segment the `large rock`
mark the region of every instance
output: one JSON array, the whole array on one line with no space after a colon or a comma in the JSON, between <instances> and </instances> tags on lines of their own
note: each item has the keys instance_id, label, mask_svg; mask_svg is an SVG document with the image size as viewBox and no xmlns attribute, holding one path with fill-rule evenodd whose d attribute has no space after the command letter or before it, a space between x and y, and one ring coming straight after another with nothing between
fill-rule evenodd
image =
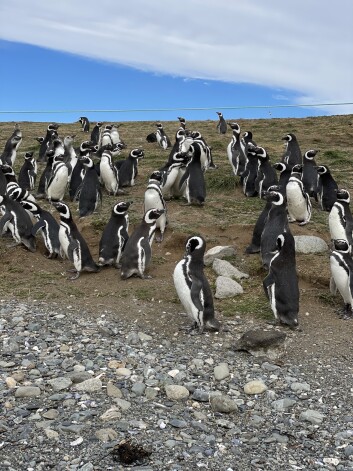
<instances>
[{"instance_id":1,"label":"large rock","mask_svg":"<svg viewBox=\"0 0 353 471\"><path fill-rule=\"evenodd\" d=\"M216 258L221 259L225 258L226 257L234 256L236 253L235 247L231 246L216 246L208 250L204 256L204 263L206 266L210 266Z\"/></svg>"},{"instance_id":2,"label":"large rock","mask_svg":"<svg viewBox=\"0 0 353 471\"><path fill-rule=\"evenodd\" d=\"M310 236L303 235L299 236L294 236L295 244L295 249L297 253L309 254L312 253L322 253L328 251L328 246L324 240L320 238L315 236Z\"/></svg>"},{"instance_id":3,"label":"large rock","mask_svg":"<svg viewBox=\"0 0 353 471\"><path fill-rule=\"evenodd\" d=\"M217 299L221 299L231 297L233 297L243 293L243 289L241 285L235 281L230 278L223 276L219 276L216 280L216 291L215 296Z\"/></svg>"},{"instance_id":4,"label":"large rock","mask_svg":"<svg viewBox=\"0 0 353 471\"><path fill-rule=\"evenodd\" d=\"M255 356L266 356L272 359L278 358L283 352L287 335L283 332L272 330L268 331L259 329L247 330L236 342L233 348L238 351L246 351Z\"/></svg>"},{"instance_id":5,"label":"large rock","mask_svg":"<svg viewBox=\"0 0 353 471\"><path fill-rule=\"evenodd\" d=\"M216 258L213 262L213 266L212 267L214 271L215 271L217 275L232 278L238 279L249 278L249 275L240 271L230 263L227 261Z\"/></svg>"}]
</instances>

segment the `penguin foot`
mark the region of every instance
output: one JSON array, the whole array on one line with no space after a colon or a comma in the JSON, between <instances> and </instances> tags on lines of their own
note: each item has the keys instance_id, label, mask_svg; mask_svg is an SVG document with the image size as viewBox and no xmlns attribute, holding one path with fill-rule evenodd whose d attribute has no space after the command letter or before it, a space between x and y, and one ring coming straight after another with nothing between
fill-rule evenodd
<instances>
[{"instance_id":1,"label":"penguin foot","mask_svg":"<svg viewBox=\"0 0 353 471\"><path fill-rule=\"evenodd\" d=\"M308 224L309 221L303 221L298 224L299 226L303 226L307 224Z\"/></svg>"},{"instance_id":2,"label":"penguin foot","mask_svg":"<svg viewBox=\"0 0 353 471\"><path fill-rule=\"evenodd\" d=\"M69 270L67 271L75 272L75 274L71 277L67 277L68 280L73 281L79 278L80 274L80 272L76 270Z\"/></svg>"}]
</instances>

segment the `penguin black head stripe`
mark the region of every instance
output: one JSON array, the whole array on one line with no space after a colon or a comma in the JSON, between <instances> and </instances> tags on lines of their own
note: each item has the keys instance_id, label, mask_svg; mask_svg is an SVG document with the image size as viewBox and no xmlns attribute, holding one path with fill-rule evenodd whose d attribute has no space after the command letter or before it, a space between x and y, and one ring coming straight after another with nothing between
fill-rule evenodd
<instances>
[{"instance_id":1,"label":"penguin black head stripe","mask_svg":"<svg viewBox=\"0 0 353 471\"><path fill-rule=\"evenodd\" d=\"M61 201L55 201L57 202L53 202L54 207L57 209L61 216L65 219L70 219L71 217L70 209L69 208L67 204Z\"/></svg>"},{"instance_id":2,"label":"penguin black head stripe","mask_svg":"<svg viewBox=\"0 0 353 471\"><path fill-rule=\"evenodd\" d=\"M186 247L186 252L187 254L191 254L191 253L201 249L202 247L204 252L205 242L205 241L202 237L198 236L192 236L187 240Z\"/></svg>"},{"instance_id":3,"label":"penguin black head stripe","mask_svg":"<svg viewBox=\"0 0 353 471\"><path fill-rule=\"evenodd\" d=\"M348 203L350 202L350 194L347 190L343 189L338 189L336 192L337 196L337 200L340 201Z\"/></svg>"},{"instance_id":4,"label":"penguin black head stripe","mask_svg":"<svg viewBox=\"0 0 353 471\"><path fill-rule=\"evenodd\" d=\"M349 253L350 249L349 245L347 241L343 239L334 239L333 242L334 250L344 253Z\"/></svg>"},{"instance_id":5,"label":"penguin black head stripe","mask_svg":"<svg viewBox=\"0 0 353 471\"><path fill-rule=\"evenodd\" d=\"M113 212L118 215L123 215L127 211L129 207L133 202L131 201L129 202L120 202L116 204L113 208Z\"/></svg>"},{"instance_id":6,"label":"penguin black head stripe","mask_svg":"<svg viewBox=\"0 0 353 471\"><path fill-rule=\"evenodd\" d=\"M154 224L157 219L166 211L162 209L149 209L145 214L144 219L146 223L150 224Z\"/></svg>"}]
</instances>

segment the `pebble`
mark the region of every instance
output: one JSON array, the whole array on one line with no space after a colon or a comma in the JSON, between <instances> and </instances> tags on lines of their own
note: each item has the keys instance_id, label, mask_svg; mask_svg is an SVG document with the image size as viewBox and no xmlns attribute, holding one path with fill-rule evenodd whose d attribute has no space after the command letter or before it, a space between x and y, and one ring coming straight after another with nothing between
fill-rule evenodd
<instances>
[{"instance_id":1,"label":"pebble","mask_svg":"<svg viewBox=\"0 0 353 471\"><path fill-rule=\"evenodd\" d=\"M55 378L47 381L51 386L54 391L59 391L67 389L72 385L72 383L71 379L63 377L58 377L60 378Z\"/></svg>"},{"instance_id":2,"label":"pebble","mask_svg":"<svg viewBox=\"0 0 353 471\"><path fill-rule=\"evenodd\" d=\"M15 392L15 398L32 397L37 397L41 395L41 391L39 387L31 386L21 386L17 388Z\"/></svg>"},{"instance_id":3,"label":"pebble","mask_svg":"<svg viewBox=\"0 0 353 471\"><path fill-rule=\"evenodd\" d=\"M113 406L101 415L100 418L103 421L110 421L121 417L121 415L120 408L118 407Z\"/></svg>"},{"instance_id":4,"label":"pebble","mask_svg":"<svg viewBox=\"0 0 353 471\"><path fill-rule=\"evenodd\" d=\"M318 411L310 409L308 409L300 413L300 420L307 421L315 425L318 425L322 423L324 419L324 415Z\"/></svg>"},{"instance_id":5,"label":"pebble","mask_svg":"<svg viewBox=\"0 0 353 471\"><path fill-rule=\"evenodd\" d=\"M267 390L267 387L263 381L259 380L253 380L251 381L250 381L244 385L244 390L245 394L252 395L261 394Z\"/></svg>"},{"instance_id":6,"label":"pebble","mask_svg":"<svg viewBox=\"0 0 353 471\"><path fill-rule=\"evenodd\" d=\"M112 383L110 381L107 385L107 394L109 397L118 398L122 398L123 396L122 391L116 386Z\"/></svg>"},{"instance_id":7,"label":"pebble","mask_svg":"<svg viewBox=\"0 0 353 471\"><path fill-rule=\"evenodd\" d=\"M75 389L79 391L90 392L100 391L102 388L102 381L98 378L91 378L86 380L75 385Z\"/></svg>"},{"instance_id":8,"label":"pebble","mask_svg":"<svg viewBox=\"0 0 353 471\"><path fill-rule=\"evenodd\" d=\"M165 386L165 391L168 398L169 399L177 401L182 400L183 400L189 397L189 392L187 388L181 385L169 385Z\"/></svg>"},{"instance_id":9,"label":"pebble","mask_svg":"<svg viewBox=\"0 0 353 471\"><path fill-rule=\"evenodd\" d=\"M116 374L118 377L122 377L126 378L130 377L132 373L130 369L122 367L116 369Z\"/></svg>"},{"instance_id":10,"label":"pebble","mask_svg":"<svg viewBox=\"0 0 353 471\"><path fill-rule=\"evenodd\" d=\"M214 376L216 381L220 381L226 378L230 375L229 368L227 364L228 363L220 363L220 364L214 367Z\"/></svg>"},{"instance_id":11,"label":"pebble","mask_svg":"<svg viewBox=\"0 0 353 471\"><path fill-rule=\"evenodd\" d=\"M95 435L97 439L104 443L107 442L114 440L115 440L118 438L118 434L114 429L110 428L103 428L105 429L100 429L95 432Z\"/></svg>"},{"instance_id":12,"label":"pebble","mask_svg":"<svg viewBox=\"0 0 353 471\"><path fill-rule=\"evenodd\" d=\"M238 408L237 404L232 399L227 396L223 395L217 395L211 397L210 401L212 408L215 412L228 413L235 412Z\"/></svg>"}]
</instances>

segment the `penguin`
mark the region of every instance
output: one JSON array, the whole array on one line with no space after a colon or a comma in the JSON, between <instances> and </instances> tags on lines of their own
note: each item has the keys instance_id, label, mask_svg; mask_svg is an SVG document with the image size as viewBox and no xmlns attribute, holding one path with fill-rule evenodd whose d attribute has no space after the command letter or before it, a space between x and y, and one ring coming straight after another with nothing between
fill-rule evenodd
<instances>
[{"instance_id":1,"label":"penguin","mask_svg":"<svg viewBox=\"0 0 353 471\"><path fill-rule=\"evenodd\" d=\"M0 165L0 195L3 194L5 194L7 185L7 180L2 168L2 165Z\"/></svg>"},{"instance_id":2,"label":"penguin","mask_svg":"<svg viewBox=\"0 0 353 471\"><path fill-rule=\"evenodd\" d=\"M49 201L50 202L63 200L68 182L68 169L66 165L63 161L63 156L61 155L53 158L53 162L50 177L47 183L46 188L46 194Z\"/></svg>"},{"instance_id":3,"label":"penguin","mask_svg":"<svg viewBox=\"0 0 353 471\"><path fill-rule=\"evenodd\" d=\"M257 155L255 151L256 147L252 146L247 146L247 160L246 165L244 171L241 176L241 181L244 195L248 197L254 197L258 195L258 192L256 186L256 181L259 163Z\"/></svg>"},{"instance_id":4,"label":"penguin","mask_svg":"<svg viewBox=\"0 0 353 471\"><path fill-rule=\"evenodd\" d=\"M46 196L46 190L47 184L50 178L52 170L52 166L54 158L54 151L50 149L47 153L46 158L46 165L40 177L37 191L36 196L37 199L44 199Z\"/></svg>"},{"instance_id":5,"label":"penguin","mask_svg":"<svg viewBox=\"0 0 353 471\"><path fill-rule=\"evenodd\" d=\"M33 152L26 152L24 158L24 162L21 168L19 173L18 182L21 187L26 190L33 191L35 187L35 185L37 174L37 162L33 156Z\"/></svg>"},{"instance_id":6,"label":"penguin","mask_svg":"<svg viewBox=\"0 0 353 471\"><path fill-rule=\"evenodd\" d=\"M283 162L278 162L274 164L273 163L273 168L279 171L280 175L278 181L278 185L283 193L284 195L286 192L286 187L292 172L292 168Z\"/></svg>"},{"instance_id":7,"label":"penguin","mask_svg":"<svg viewBox=\"0 0 353 471\"><path fill-rule=\"evenodd\" d=\"M281 161L287 164L291 167L298 164L302 164L302 154L296 137L292 132L282 137L282 140L286 141L285 144L285 151L282 156Z\"/></svg>"},{"instance_id":8,"label":"penguin","mask_svg":"<svg viewBox=\"0 0 353 471\"><path fill-rule=\"evenodd\" d=\"M129 222L128 210L132 202L120 202L115 204L112 210L110 218L103 231L99 244L99 255L98 266L114 266L117 268L121 268L120 260L129 236L128 234Z\"/></svg>"},{"instance_id":9,"label":"penguin","mask_svg":"<svg viewBox=\"0 0 353 471\"><path fill-rule=\"evenodd\" d=\"M80 116L79 121L81 124L83 133L84 132L89 132L90 127L90 123L88 118L86 117L81 117Z\"/></svg>"},{"instance_id":10,"label":"penguin","mask_svg":"<svg viewBox=\"0 0 353 471\"><path fill-rule=\"evenodd\" d=\"M318 176L316 163L314 159L318 151L313 149L305 152L303 159L303 163L302 180L304 189L309 196L314 198L317 202L317 192Z\"/></svg>"},{"instance_id":11,"label":"penguin","mask_svg":"<svg viewBox=\"0 0 353 471\"><path fill-rule=\"evenodd\" d=\"M79 157L73 169L70 177L69 186L69 196L71 201L73 201L78 193L78 190L82 183L84 176L84 170L83 159L90 156L90 154L93 149L93 145L91 141L83 141L80 146L79 151Z\"/></svg>"},{"instance_id":12,"label":"penguin","mask_svg":"<svg viewBox=\"0 0 353 471\"><path fill-rule=\"evenodd\" d=\"M117 195L119 192L119 177L118 170L113 163L112 159L112 155L110 151L106 149L102 152L99 166L100 170L100 175L101 181L109 195Z\"/></svg>"},{"instance_id":13,"label":"penguin","mask_svg":"<svg viewBox=\"0 0 353 471\"><path fill-rule=\"evenodd\" d=\"M260 249L262 264L265 269L269 268L273 252L277 250L277 237L284 232L290 232L288 224L287 207L286 197L280 191L274 190L265 193L264 199L271 202L271 207L269 211L261 234Z\"/></svg>"},{"instance_id":14,"label":"penguin","mask_svg":"<svg viewBox=\"0 0 353 471\"><path fill-rule=\"evenodd\" d=\"M296 269L295 243L293 235L289 232L284 232L278 236L276 242L277 246L276 250L272 255L269 266L269 272L263 281L263 287L266 295L270 301L270 305L276 320L280 323L288 326L292 329L298 327L299 301L299 292L298 277Z\"/></svg>"},{"instance_id":15,"label":"penguin","mask_svg":"<svg viewBox=\"0 0 353 471\"><path fill-rule=\"evenodd\" d=\"M146 137L146 141L149 143L153 143L158 141L157 140L156 132L151 132L153 133L149 133Z\"/></svg>"},{"instance_id":16,"label":"penguin","mask_svg":"<svg viewBox=\"0 0 353 471\"><path fill-rule=\"evenodd\" d=\"M317 166L318 178L318 199L322 210L327 211L331 211L332 207L335 202L337 198L337 194L338 186L327 165Z\"/></svg>"},{"instance_id":17,"label":"penguin","mask_svg":"<svg viewBox=\"0 0 353 471\"><path fill-rule=\"evenodd\" d=\"M64 254L74 265L75 269L73 270L75 274L68 279L72 280L77 279L82 271L93 272L98 272L101 268L94 262L87 243L79 231L72 217L71 211L67 204L61 201L53 202L54 207L58 210L60 217L59 240Z\"/></svg>"},{"instance_id":18,"label":"penguin","mask_svg":"<svg viewBox=\"0 0 353 471\"><path fill-rule=\"evenodd\" d=\"M235 176L240 175L244 172L247 160L242 148L240 140L240 127L238 123L232 122L230 126L233 132L232 139L227 148L227 152L228 158Z\"/></svg>"},{"instance_id":19,"label":"penguin","mask_svg":"<svg viewBox=\"0 0 353 471\"><path fill-rule=\"evenodd\" d=\"M180 186L180 181L184 174L186 169L186 165L189 160L189 157L183 153L177 151L173 156L171 165L166 166L162 167L160 170L162 174L161 188L162 194L165 199L178 198L184 195L185 191L186 184L185 183Z\"/></svg>"},{"instance_id":20,"label":"penguin","mask_svg":"<svg viewBox=\"0 0 353 471\"><path fill-rule=\"evenodd\" d=\"M75 135L69 135L64 138L63 142L64 150L64 161L68 167L69 169L69 177L77 161L77 156L76 151L73 145L74 141Z\"/></svg>"},{"instance_id":21,"label":"penguin","mask_svg":"<svg viewBox=\"0 0 353 471\"><path fill-rule=\"evenodd\" d=\"M216 169L217 167L213 161L211 149L207 144L200 132L194 130L190 135L186 136L184 140L181 141L179 149L179 152L188 153L191 145L198 142L200 150L200 161L202 170L205 171L209 169Z\"/></svg>"},{"instance_id":22,"label":"penguin","mask_svg":"<svg viewBox=\"0 0 353 471\"><path fill-rule=\"evenodd\" d=\"M57 131L59 127L59 125L55 123L50 123L47 128L46 134L43 140L40 144L38 161L41 162L45 162L47 158L47 152L52 149L52 144L54 140L54 139L58 137L58 133Z\"/></svg>"},{"instance_id":23,"label":"penguin","mask_svg":"<svg viewBox=\"0 0 353 471\"><path fill-rule=\"evenodd\" d=\"M91 215L95 211L102 200L102 194L98 175L94 166L93 160L89 157L85 157L81 160L85 168L84 178L78 191L79 195L75 197L79 200L78 208L80 218Z\"/></svg>"},{"instance_id":24,"label":"penguin","mask_svg":"<svg viewBox=\"0 0 353 471\"><path fill-rule=\"evenodd\" d=\"M347 190L343 189L338 189L336 193L337 199L333 205L331 210L329 214L329 220L328 218L331 240L339 239L342 240L346 240L349 246L352 253L353 239L353 219L350 207L350 194Z\"/></svg>"},{"instance_id":25,"label":"penguin","mask_svg":"<svg viewBox=\"0 0 353 471\"><path fill-rule=\"evenodd\" d=\"M179 119L180 126L184 131L186 128L186 119L183 117L177 117L178 121Z\"/></svg>"},{"instance_id":26,"label":"penguin","mask_svg":"<svg viewBox=\"0 0 353 471\"><path fill-rule=\"evenodd\" d=\"M331 272L330 285L331 294L336 295L338 289L344 301L344 309L340 313L340 317L344 319L353 319L353 260L351 256L349 245L346 240L336 239L333 242L333 249L330 256L330 268Z\"/></svg>"},{"instance_id":27,"label":"penguin","mask_svg":"<svg viewBox=\"0 0 353 471\"><path fill-rule=\"evenodd\" d=\"M179 128L176 133L175 137L175 141L173 145L169 155L168 160L165 165L161 170L167 169L173 162L173 156L180 151L182 143L183 143L186 138L186 134L184 129L180 128Z\"/></svg>"},{"instance_id":28,"label":"penguin","mask_svg":"<svg viewBox=\"0 0 353 471\"><path fill-rule=\"evenodd\" d=\"M156 229L159 229L160 236L155 238L157 242L162 242L163 240L165 230L168 222L167 217L167 211L166 204L164 200L160 186L162 179L162 173L159 171L154 171L151 175L149 179L148 185L144 195L144 214L150 209L163 209L164 213L157 219L156 224Z\"/></svg>"},{"instance_id":29,"label":"penguin","mask_svg":"<svg viewBox=\"0 0 353 471\"><path fill-rule=\"evenodd\" d=\"M3 153L0 157L0 161L4 164L9 165L13 167L14 166L17 154L17 151L22 141L22 133L19 128L15 128L15 129L10 138L6 141Z\"/></svg>"},{"instance_id":30,"label":"penguin","mask_svg":"<svg viewBox=\"0 0 353 471\"><path fill-rule=\"evenodd\" d=\"M218 133L222 134L226 134L227 130L227 124L224 118L222 113L220 112L216 112L219 118L217 125L217 127Z\"/></svg>"},{"instance_id":31,"label":"penguin","mask_svg":"<svg viewBox=\"0 0 353 471\"><path fill-rule=\"evenodd\" d=\"M278 180L277 175L275 170L272 166L270 162L270 158L266 150L262 147L257 147L252 151L255 152L259 162L259 164L255 186L258 192L258 195L261 199L263 191L267 191L270 186L278 184Z\"/></svg>"},{"instance_id":32,"label":"penguin","mask_svg":"<svg viewBox=\"0 0 353 471\"><path fill-rule=\"evenodd\" d=\"M253 139L253 135L251 131L247 131L245 132L244 132L240 142L245 156L247 156L248 148L251 147L257 147L257 145L255 141Z\"/></svg>"},{"instance_id":33,"label":"penguin","mask_svg":"<svg viewBox=\"0 0 353 471\"><path fill-rule=\"evenodd\" d=\"M185 193L185 197L187 200L187 205L196 205L203 206L206 198L206 187L204 175L201 165L201 144L195 141L190 147L188 153L189 161L186 166L186 170L179 183L179 188L181 188L185 181L186 184Z\"/></svg>"},{"instance_id":34,"label":"penguin","mask_svg":"<svg viewBox=\"0 0 353 471\"><path fill-rule=\"evenodd\" d=\"M160 216L165 212L161 209L149 209L144 215L142 221L135 229L129 238L125 246L121 259L121 278L124 280L134 275L135 275L141 278L150 278L150 276L145 275L145 271L149 264L150 264L152 252L151 247L154 239L156 227L156 222Z\"/></svg>"},{"instance_id":35,"label":"penguin","mask_svg":"<svg viewBox=\"0 0 353 471\"><path fill-rule=\"evenodd\" d=\"M171 143L169 138L166 134L161 123L156 123L157 128L156 133L156 139L158 144L161 148L165 150L170 147L171 147Z\"/></svg>"},{"instance_id":36,"label":"penguin","mask_svg":"<svg viewBox=\"0 0 353 471\"><path fill-rule=\"evenodd\" d=\"M110 124L106 124L103 130L100 134L100 139L98 145L99 148L109 145L113 146L113 144L111 136L112 125Z\"/></svg>"},{"instance_id":37,"label":"penguin","mask_svg":"<svg viewBox=\"0 0 353 471\"><path fill-rule=\"evenodd\" d=\"M34 252L36 251L36 243L35 238L32 233L33 224L29 215L19 202L6 195L0 195L0 206L3 210L3 215L0 221L0 236L8 230L11 232L12 236L15 241L15 245L23 244L29 251Z\"/></svg>"},{"instance_id":38,"label":"penguin","mask_svg":"<svg viewBox=\"0 0 353 471\"><path fill-rule=\"evenodd\" d=\"M6 185L11 182L17 183L17 178L14 170L12 167L12 166L5 164L6 165L1 165L1 167L3 174L5 177L7 182Z\"/></svg>"},{"instance_id":39,"label":"penguin","mask_svg":"<svg viewBox=\"0 0 353 471\"><path fill-rule=\"evenodd\" d=\"M272 200L267 200L264 207L259 216L255 224L253 231L251 243L245 248L245 253L250 254L259 253L260 251L261 240L261 236L268 214L272 206ZM263 192L263 197L265 197L269 191L274 191L281 192L281 187L278 185L274 185L269 188L267 192Z\"/></svg>"},{"instance_id":40,"label":"penguin","mask_svg":"<svg viewBox=\"0 0 353 471\"><path fill-rule=\"evenodd\" d=\"M305 192L303 183L301 179L303 167L302 163L293 166L291 176L287 184L286 189L288 216L289 222L299 221L299 225L305 225L311 220L312 206L309 195Z\"/></svg>"},{"instance_id":41,"label":"penguin","mask_svg":"<svg viewBox=\"0 0 353 471\"><path fill-rule=\"evenodd\" d=\"M175 288L178 296L187 314L193 322L192 331L197 332L193 329L197 329L201 335L205 329L215 331L219 331L221 326L220 322L215 317L214 305L212 292L208 281L204 273L204 256L206 245L205 239L201 236L191 236L186 240L185 249L185 253L183 259L177 263L173 273L173 279Z\"/></svg>"},{"instance_id":42,"label":"penguin","mask_svg":"<svg viewBox=\"0 0 353 471\"><path fill-rule=\"evenodd\" d=\"M90 140L91 141L93 145L98 145L100 136L100 131L103 123L101 122L96 122L95 126L93 128L91 133Z\"/></svg>"},{"instance_id":43,"label":"penguin","mask_svg":"<svg viewBox=\"0 0 353 471\"><path fill-rule=\"evenodd\" d=\"M7 185L6 190L6 194L14 200L19 201L25 200L34 202L36 201L34 196L29 193L28 191L20 187L17 182L9 182Z\"/></svg>"},{"instance_id":44,"label":"penguin","mask_svg":"<svg viewBox=\"0 0 353 471\"><path fill-rule=\"evenodd\" d=\"M32 228L32 235L35 236L40 230L47 252L46 257L50 259L59 257L63 258L63 253L59 239L59 225L58 223L51 213L42 208L36 203L25 200L21 201L22 206L33 215L36 221Z\"/></svg>"},{"instance_id":45,"label":"penguin","mask_svg":"<svg viewBox=\"0 0 353 471\"><path fill-rule=\"evenodd\" d=\"M129 154L128 158L122 161L119 161L115 164L118 169L119 182L121 187L134 186L135 184L135 179L138 173L138 160L144 158L144 153L143 149L139 148L134 148Z\"/></svg>"},{"instance_id":46,"label":"penguin","mask_svg":"<svg viewBox=\"0 0 353 471\"><path fill-rule=\"evenodd\" d=\"M121 141L118 129L120 125L118 124L112 124L110 135L112 142L113 146L117 145L117 144L121 143Z\"/></svg>"}]
</instances>

